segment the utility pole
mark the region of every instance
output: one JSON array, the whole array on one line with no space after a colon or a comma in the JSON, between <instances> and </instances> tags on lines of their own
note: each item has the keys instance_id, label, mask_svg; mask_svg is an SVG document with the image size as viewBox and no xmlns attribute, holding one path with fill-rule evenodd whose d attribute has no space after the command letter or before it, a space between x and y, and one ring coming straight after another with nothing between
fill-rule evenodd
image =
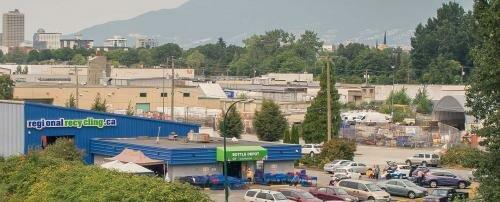
<instances>
[{"instance_id":1,"label":"utility pole","mask_svg":"<svg viewBox=\"0 0 500 202\"><path fill-rule=\"evenodd\" d=\"M168 58L167 56L166 62L163 67L162 70L163 77L162 82L162 91L161 95L162 99L162 118L160 119L165 120L165 113L166 115L165 110L165 82L166 78L165 73L165 69L168 65Z\"/></svg>"},{"instance_id":2,"label":"utility pole","mask_svg":"<svg viewBox=\"0 0 500 202\"><path fill-rule=\"evenodd\" d=\"M463 79L465 72L464 71L464 67L465 66L461 65L461 79L460 84L463 84Z\"/></svg>"},{"instance_id":3,"label":"utility pole","mask_svg":"<svg viewBox=\"0 0 500 202\"><path fill-rule=\"evenodd\" d=\"M75 94L76 100L76 108L79 108L79 76L78 69L76 65L74 65L74 69L76 78L76 96ZM90 62L88 62L89 66L88 68L90 68Z\"/></svg>"},{"instance_id":4,"label":"utility pole","mask_svg":"<svg viewBox=\"0 0 500 202\"><path fill-rule=\"evenodd\" d=\"M395 66L393 66L395 65L391 66L392 72L392 81L393 79L391 98L391 117L392 121L391 119L392 122L394 118L394 103L393 101L395 93L394 90L395 81L395 77L393 76L395 76L394 72Z\"/></svg>"},{"instance_id":5,"label":"utility pole","mask_svg":"<svg viewBox=\"0 0 500 202\"><path fill-rule=\"evenodd\" d=\"M332 110L331 101L331 84L330 63L330 59L328 56L326 60L327 74L327 128L327 140L329 141L331 140L332 128L332 119L331 108Z\"/></svg>"},{"instance_id":6,"label":"utility pole","mask_svg":"<svg viewBox=\"0 0 500 202\"><path fill-rule=\"evenodd\" d=\"M365 69L365 85L368 86L368 69Z\"/></svg>"},{"instance_id":7,"label":"utility pole","mask_svg":"<svg viewBox=\"0 0 500 202\"><path fill-rule=\"evenodd\" d=\"M171 119L173 122L174 118L174 96L175 90L174 92L175 84L174 82L175 78L175 67L174 58L172 55L171 59L172 64L172 68L171 85Z\"/></svg>"}]
</instances>

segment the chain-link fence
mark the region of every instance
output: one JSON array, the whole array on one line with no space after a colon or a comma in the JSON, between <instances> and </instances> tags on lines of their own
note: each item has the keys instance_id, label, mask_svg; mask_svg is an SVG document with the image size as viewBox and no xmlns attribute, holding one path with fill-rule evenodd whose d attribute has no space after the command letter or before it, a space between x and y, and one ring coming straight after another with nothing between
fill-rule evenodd
<instances>
[{"instance_id":1,"label":"chain-link fence","mask_svg":"<svg viewBox=\"0 0 500 202\"><path fill-rule=\"evenodd\" d=\"M342 126L339 132L339 137L355 141L361 144L372 145L398 147L439 147L443 146L450 147L460 144L461 140L460 132L457 128L444 124L439 123L434 126L409 126L390 124L386 124L366 125L362 124L350 125L342 125Z\"/></svg>"}]
</instances>

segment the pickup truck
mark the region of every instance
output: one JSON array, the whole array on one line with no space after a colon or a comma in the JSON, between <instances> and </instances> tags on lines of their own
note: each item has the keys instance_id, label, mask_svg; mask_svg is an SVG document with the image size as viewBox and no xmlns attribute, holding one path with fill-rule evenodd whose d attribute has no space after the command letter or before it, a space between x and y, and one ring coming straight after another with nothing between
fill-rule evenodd
<instances>
[{"instance_id":1,"label":"pickup truck","mask_svg":"<svg viewBox=\"0 0 500 202\"><path fill-rule=\"evenodd\" d=\"M450 202L459 199L466 199L469 197L468 193L462 192L457 192L455 188L437 188L433 190L432 190L430 194L428 196L424 197L424 202Z\"/></svg>"}]
</instances>

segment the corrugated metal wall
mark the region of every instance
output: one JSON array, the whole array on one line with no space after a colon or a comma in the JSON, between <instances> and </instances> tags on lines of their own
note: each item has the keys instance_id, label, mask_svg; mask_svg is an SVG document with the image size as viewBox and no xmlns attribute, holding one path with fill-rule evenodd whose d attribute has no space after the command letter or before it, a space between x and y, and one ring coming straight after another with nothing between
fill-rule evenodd
<instances>
[{"instance_id":1,"label":"corrugated metal wall","mask_svg":"<svg viewBox=\"0 0 500 202\"><path fill-rule=\"evenodd\" d=\"M97 112L86 110L73 109L34 103L25 103L25 114L26 120L55 119L63 118L68 119L83 119L90 117L97 119L116 119L118 125L101 128L93 127L71 128L46 128L39 130L32 128L25 128L26 137L25 152L32 148L39 148L41 145L41 136L73 136L76 144L78 148L85 150L85 162L92 163L92 157L90 154L90 143L92 138L127 138L141 136L157 136L158 128L161 127L160 137L165 137L173 131L181 136L185 136L191 130L198 132L199 125L166 121L114 114Z\"/></svg>"},{"instance_id":2,"label":"corrugated metal wall","mask_svg":"<svg viewBox=\"0 0 500 202\"><path fill-rule=\"evenodd\" d=\"M153 159L163 160L170 165L206 164L216 163L216 148L197 148L193 146L195 148L171 149L160 147L146 146L138 144L133 144L123 143L101 139L93 139L91 142L90 153L107 156L114 156L120 153L123 149L127 148L136 150L140 150L147 156ZM300 145L282 144L284 145L261 145L268 150L268 157L267 161L293 161L301 158L301 149Z\"/></svg>"},{"instance_id":3,"label":"corrugated metal wall","mask_svg":"<svg viewBox=\"0 0 500 202\"><path fill-rule=\"evenodd\" d=\"M8 101L0 101L0 156L8 156L18 154L22 154L24 151L24 105L22 102Z\"/></svg>"}]
</instances>

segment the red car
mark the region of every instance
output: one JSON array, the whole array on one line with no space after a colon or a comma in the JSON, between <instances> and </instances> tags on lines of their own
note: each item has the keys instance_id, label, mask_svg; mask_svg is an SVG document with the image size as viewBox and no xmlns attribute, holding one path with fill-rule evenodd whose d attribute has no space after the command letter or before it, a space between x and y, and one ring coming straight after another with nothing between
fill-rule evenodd
<instances>
[{"instance_id":1,"label":"red car","mask_svg":"<svg viewBox=\"0 0 500 202\"><path fill-rule=\"evenodd\" d=\"M320 199L326 201L349 201L356 202L360 200L356 197L349 195L346 191L339 187L330 186L328 187L321 187L311 188L309 191L311 194Z\"/></svg>"},{"instance_id":2,"label":"red car","mask_svg":"<svg viewBox=\"0 0 500 202\"><path fill-rule=\"evenodd\" d=\"M292 201L301 202L322 202L324 201L317 198L308 192L300 189L283 188L278 190L280 192L288 199Z\"/></svg>"}]
</instances>

